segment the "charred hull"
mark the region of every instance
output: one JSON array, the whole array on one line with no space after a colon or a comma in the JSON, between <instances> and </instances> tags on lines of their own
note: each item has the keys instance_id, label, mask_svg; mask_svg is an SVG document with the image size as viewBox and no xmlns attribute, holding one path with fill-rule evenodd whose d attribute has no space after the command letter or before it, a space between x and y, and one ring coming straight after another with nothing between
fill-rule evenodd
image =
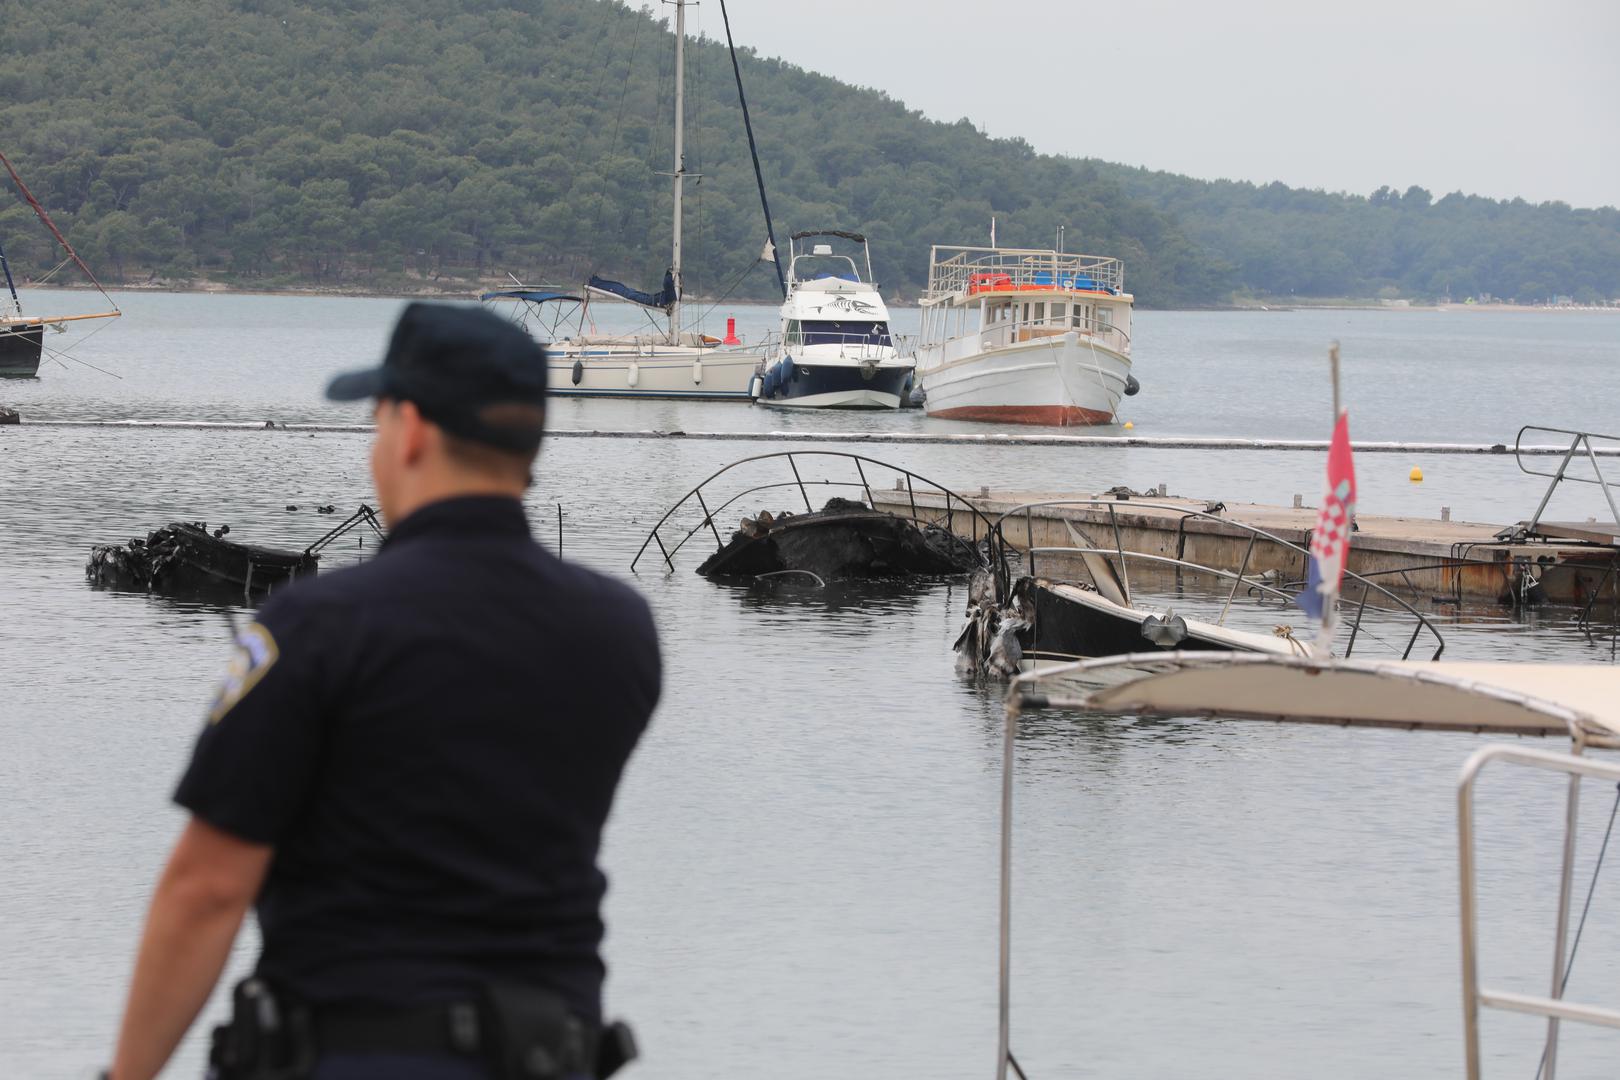
<instances>
[{"instance_id":1,"label":"charred hull","mask_svg":"<svg viewBox=\"0 0 1620 1080\"><path fill-rule=\"evenodd\" d=\"M1159 617L1136 609L1119 607L1093 593L1072 586L1059 591L1049 583L1026 578L1019 581L1018 588L1025 589L1033 611L1033 625L1018 634L1025 658L1038 661L1067 661L1083 658L1146 652L1154 649L1177 650L1232 650L1240 646L1213 638L1177 619L1180 628L1156 642L1146 621Z\"/></svg>"},{"instance_id":2,"label":"charred hull","mask_svg":"<svg viewBox=\"0 0 1620 1080\"><path fill-rule=\"evenodd\" d=\"M92 584L167 592L184 592L226 587L251 595L265 593L298 576L317 571L319 555L235 542L209 533L205 527L195 523L173 523L125 544L93 547L85 574Z\"/></svg>"},{"instance_id":3,"label":"charred hull","mask_svg":"<svg viewBox=\"0 0 1620 1080\"><path fill-rule=\"evenodd\" d=\"M917 525L907 519L871 509L861 503L834 498L819 511L798 515L761 515L759 520L746 519L730 541L709 557L696 571L708 578L750 578L779 573L808 573L824 581L909 576L934 576L969 573L981 564L977 548L941 528Z\"/></svg>"}]
</instances>

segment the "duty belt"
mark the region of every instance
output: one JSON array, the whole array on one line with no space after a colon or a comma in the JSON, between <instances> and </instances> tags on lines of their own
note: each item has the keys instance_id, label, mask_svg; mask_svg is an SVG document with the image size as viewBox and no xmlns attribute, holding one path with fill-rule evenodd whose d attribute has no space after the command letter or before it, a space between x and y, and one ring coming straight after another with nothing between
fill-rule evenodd
<instances>
[{"instance_id":1,"label":"duty belt","mask_svg":"<svg viewBox=\"0 0 1620 1080\"><path fill-rule=\"evenodd\" d=\"M314 1011L313 1034L319 1055L350 1054L454 1055L487 1060L504 1052L505 1040L503 1034L489 1030L489 1013L473 1000L389 1009L385 1011L329 1008ZM571 1015L564 1020L562 1038L547 1046L532 1046L528 1050L519 1074L540 1080L577 1075L596 1077L599 1029Z\"/></svg>"}]
</instances>

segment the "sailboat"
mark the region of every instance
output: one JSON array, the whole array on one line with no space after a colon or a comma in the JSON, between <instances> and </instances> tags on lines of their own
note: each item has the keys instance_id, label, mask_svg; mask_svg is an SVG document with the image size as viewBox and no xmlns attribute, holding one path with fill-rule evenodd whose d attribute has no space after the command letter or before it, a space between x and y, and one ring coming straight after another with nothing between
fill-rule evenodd
<instances>
[{"instance_id":1,"label":"sailboat","mask_svg":"<svg viewBox=\"0 0 1620 1080\"><path fill-rule=\"evenodd\" d=\"M47 326L61 332L67 323L116 317L122 314L87 266L53 223L43 207L28 189L9 160L0 153L0 164L10 176L18 191L66 253L67 259L75 263L113 308L109 311L94 313L40 316L25 314L4 248L0 242L0 270L9 294L9 312L0 306L0 377L36 377L44 351L44 332Z\"/></svg>"},{"instance_id":2,"label":"sailboat","mask_svg":"<svg viewBox=\"0 0 1620 1080\"><path fill-rule=\"evenodd\" d=\"M687 176L684 145L685 0L675 0L674 49L673 224L671 262L658 292L648 292L592 274L582 290L522 286L483 293L482 301L513 301L525 304L547 346L549 392L557 396L751 400L756 392L764 352L745 348L731 330L723 340L685 327L682 321L682 259L684 182ZM666 325L661 329L652 321L647 332L611 334L586 332L587 314L593 298L627 302L649 313L662 312ZM773 256L773 245L767 244L768 257Z\"/></svg>"}]
</instances>

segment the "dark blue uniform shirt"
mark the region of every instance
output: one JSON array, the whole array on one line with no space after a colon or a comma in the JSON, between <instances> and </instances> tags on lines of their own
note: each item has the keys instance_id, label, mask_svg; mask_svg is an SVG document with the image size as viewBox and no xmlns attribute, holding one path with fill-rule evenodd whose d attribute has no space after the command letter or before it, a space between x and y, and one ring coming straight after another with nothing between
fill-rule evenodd
<instances>
[{"instance_id":1,"label":"dark blue uniform shirt","mask_svg":"<svg viewBox=\"0 0 1620 1080\"><path fill-rule=\"evenodd\" d=\"M301 582L270 600L242 636L224 686L176 794L176 801L216 828L276 849L257 907L264 942L258 972L312 1002L407 1004L466 997L483 981L518 981L554 988L590 1021L600 1016L603 876L595 861L617 780L660 694L660 663L654 627L645 603L629 587L555 558L531 539L521 505L513 499L477 497L431 503L400 522L373 561Z\"/></svg>"}]
</instances>

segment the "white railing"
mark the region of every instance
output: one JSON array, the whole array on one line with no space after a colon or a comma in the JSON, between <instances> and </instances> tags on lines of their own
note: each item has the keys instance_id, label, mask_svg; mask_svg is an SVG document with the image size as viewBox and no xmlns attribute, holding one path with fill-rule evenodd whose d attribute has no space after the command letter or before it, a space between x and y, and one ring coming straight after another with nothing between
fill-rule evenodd
<instances>
[{"instance_id":1,"label":"white railing","mask_svg":"<svg viewBox=\"0 0 1620 1080\"><path fill-rule=\"evenodd\" d=\"M1620 1029L1620 1010L1596 1005L1570 1002L1564 998L1570 955L1566 952L1571 906L1580 784L1582 777L1614 783L1620 781L1620 765L1594 761L1585 757L1496 743L1477 750L1464 765L1458 787L1459 865L1465 1052L1465 1074L1468 1080L1480 1080L1479 1009L1492 1008L1543 1017L1548 1024L1540 1077L1556 1080L1561 1020ZM1550 993L1541 997L1481 987L1478 967L1477 914L1474 826L1474 784L1482 768L1492 760L1567 774L1566 814Z\"/></svg>"},{"instance_id":2,"label":"white railing","mask_svg":"<svg viewBox=\"0 0 1620 1080\"><path fill-rule=\"evenodd\" d=\"M801 354L805 348L816 348L821 351L813 355L827 356L835 348L837 358L878 362L910 354L912 350L911 338L901 335L885 334L886 342L875 341L872 334L840 334L818 331L799 332L784 335L778 332L769 333L762 343L767 359L767 365L785 353Z\"/></svg>"},{"instance_id":3,"label":"white railing","mask_svg":"<svg viewBox=\"0 0 1620 1080\"><path fill-rule=\"evenodd\" d=\"M1083 341L1092 342L1128 356L1130 349L1130 336L1126 330L1112 322L1076 314L1060 316L1048 316L1038 319L1009 318L986 323L975 333L969 333L963 337L977 340L981 347L998 347L1032 340L1056 338L1071 331L1078 333Z\"/></svg>"},{"instance_id":4,"label":"white railing","mask_svg":"<svg viewBox=\"0 0 1620 1080\"><path fill-rule=\"evenodd\" d=\"M924 302L991 292L1070 290L1119 294L1124 291L1123 263L1117 258L1032 249L944 248L932 248L928 287Z\"/></svg>"}]
</instances>

